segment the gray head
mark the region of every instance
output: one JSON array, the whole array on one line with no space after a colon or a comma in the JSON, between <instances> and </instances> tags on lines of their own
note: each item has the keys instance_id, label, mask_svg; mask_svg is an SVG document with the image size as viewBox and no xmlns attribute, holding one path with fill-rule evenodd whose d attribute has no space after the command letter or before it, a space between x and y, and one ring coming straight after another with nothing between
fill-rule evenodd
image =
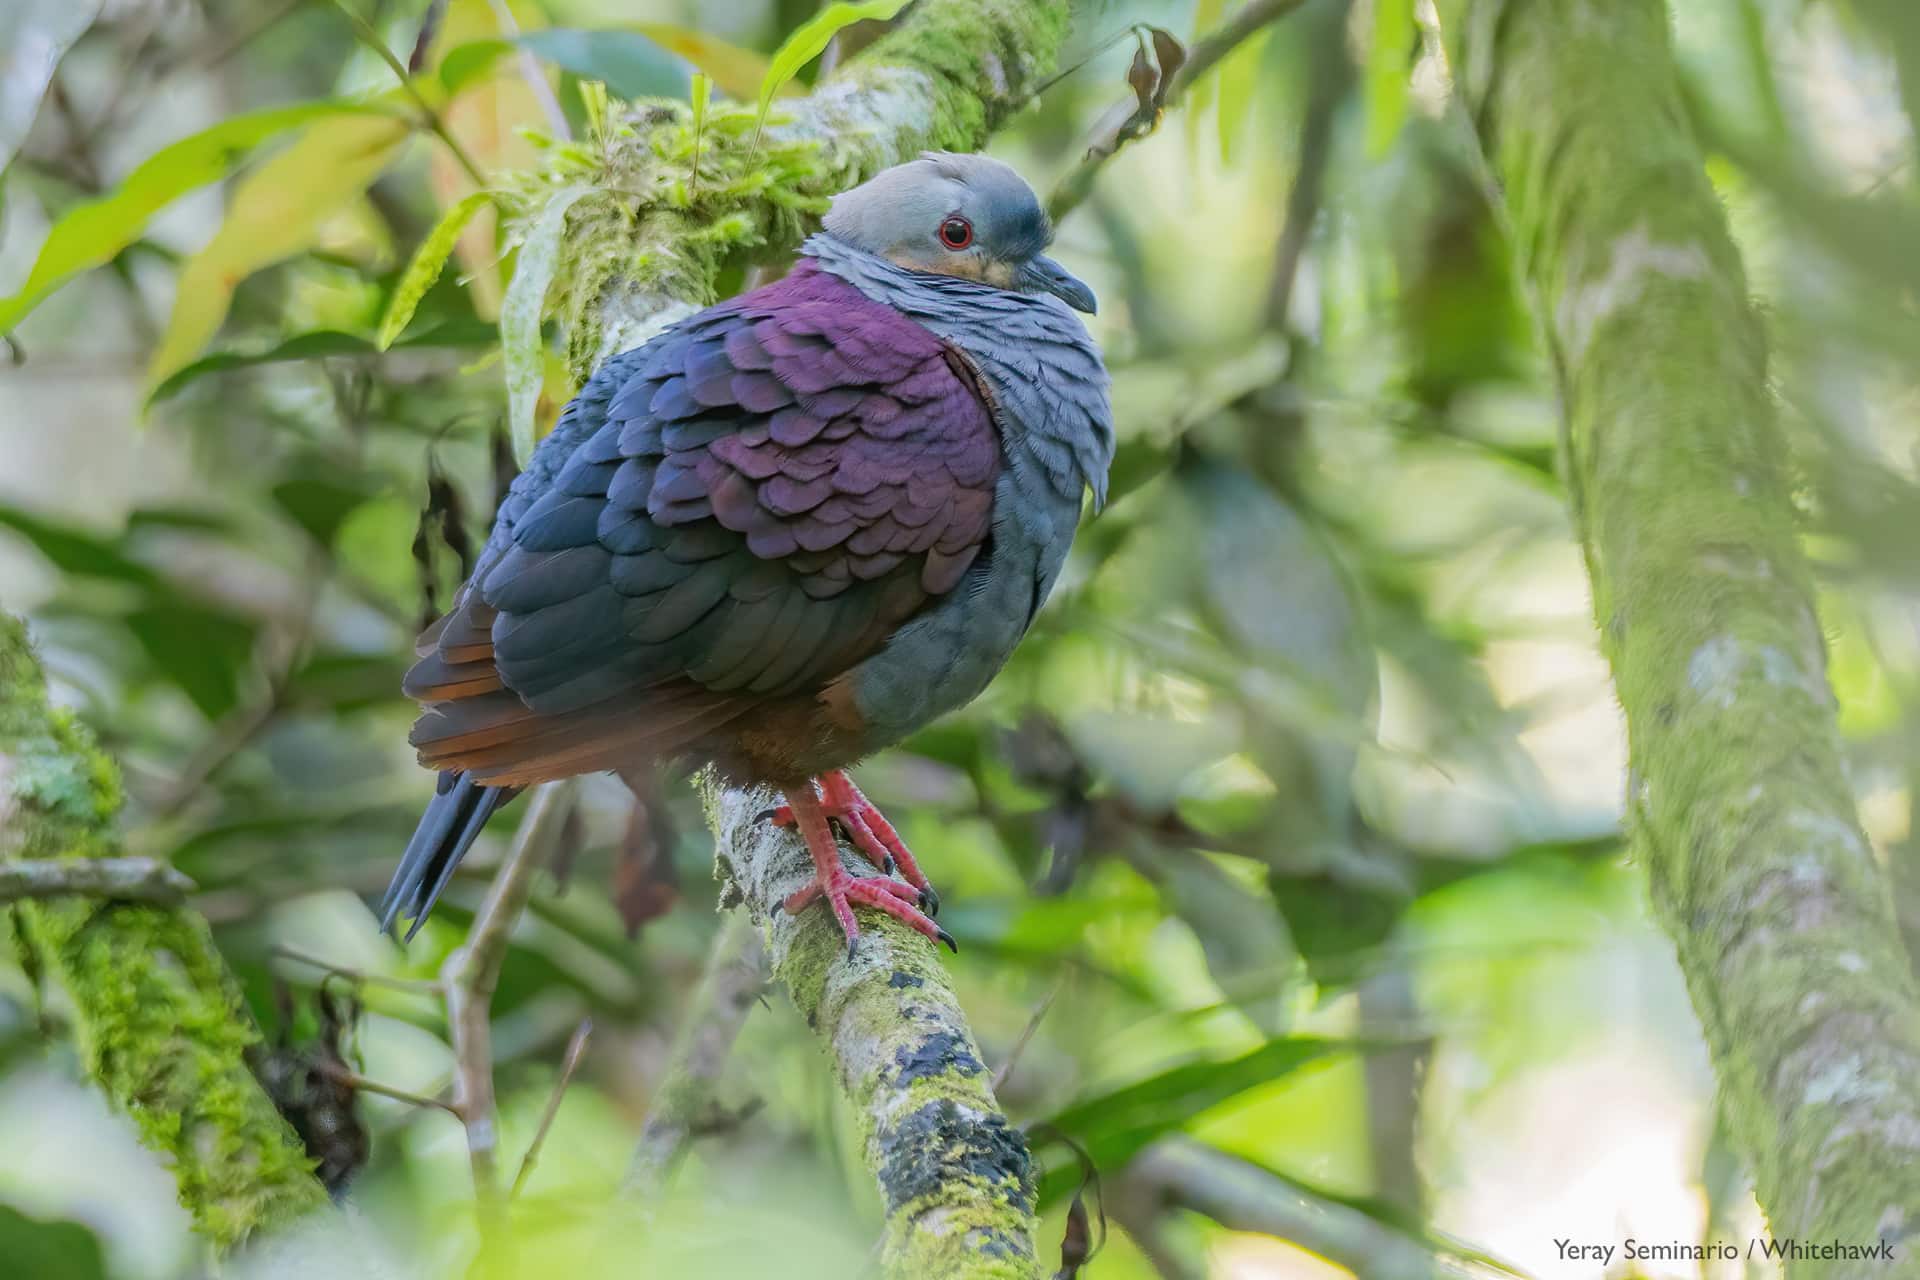
<instances>
[{"instance_id":1,"label":"gray head","mask_svg":"<svg viewBox=\"0 0 1920 1280\"><path fill-rule=\"evenodd\" d=\"M982 155L927 151L912 161L887 169L865 183L835 197L823 223L826 231L836 238L909 269L958 276L1016 292L1050 292L1077 310L1092 313L1097 308L1093 291L1044 253L1052 238L1052 228L1031 186L1011 167Z\"/></svg>"}]
</instances>

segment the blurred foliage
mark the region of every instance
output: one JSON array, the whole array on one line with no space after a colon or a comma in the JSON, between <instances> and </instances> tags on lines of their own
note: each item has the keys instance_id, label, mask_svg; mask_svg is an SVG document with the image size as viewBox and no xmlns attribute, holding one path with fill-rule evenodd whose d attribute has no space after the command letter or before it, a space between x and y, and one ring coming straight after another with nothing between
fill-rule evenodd
<instances>
[{"instance_id":1,"label":"blurred foliage","mask_svg":"<svg viewBox=\"0 0 1920 1280\"><path fill-rule=\"evenodd\" d=\"M1456 1235L1554 1276L1553 1234L1708 1230L1753 1215L1712 1136L1706 1076L1679 984L1616 839L1624 755L1555 463L1555 401L1472 139L1449 111L1424 4L1316 0L1227 57L1158 131L1119 148L1054 251L1098 286L1122 440L1110 508L1086 525L1062 584L1007 671L978 703L869 764L863 778L942 888L960 988L985 1048L1012 1116L1074 1140L1101 1172L1113 1238L1084 1276L1325 1276L1341 1270L1128 1180L1128 1159L1164 1134L1185 1133L1437 1251ZM711 92L763 115L847 23L898 4L514 2L383 0L300 4L249 0L113 0L10 8L0 24L47 42L45 88L10 77L0 98L5 194L0 320L19 358L1 372L0 598L31 615L57 688L127 766L129 844L183 869L280 1053L341 1057L316 970L274 953L287 945L375 977L429 978L462 935L516 814L501 820L408 948L378 936L369 911L431 785L410 762L399 682L417 626L457 584L512 467L504 370L526 429L551 423L569 384L536 256L559 252L564 220L512 242L466 165L501 191L563 123L578 137L625 98ZM1702 0L1675 8L1694 115L1770 320L1863 815L1883 857L1920 866L1909 810L1920 767L1920 459L1914 138L1920 16L1892 0ZM530 1139L570 1029L589 1012L600 1030L520 1205L537 1274L857 1272L878 1210L813 1039L778 1000L752 1017L717 1092L717 1120L645 1234L610 1234L594 1211L616 1184L716 924L704 829L683 787L665 820L684 905L629 940L608 889L632 805L612 779L589 785L564 891L545 886L515 939L494 1008L508 1158ZM202 1275L160 1174L82 1091L30 974L0 966L0 1256L47 1277ZM363 1094L349 1101L369 1144L350 1191L396 1274L456 1274L474 1242L463 1155L446 1115ZM1088 0L1063 75L995 146L1044 190L1139 104L1128 23L1153 23L1191 44L1233 6ZM419 1094L444 1088L449 1062L442 1009L414 990L360 985L354 1071ZM1042 1143L1050 1258L1082 1175L1076 1155ZM128 1172L124 1204L100 1200L101 1161ZM1903 874L1903 917L1920 921L1920 878Z\"/></svg>"}]
</instances>

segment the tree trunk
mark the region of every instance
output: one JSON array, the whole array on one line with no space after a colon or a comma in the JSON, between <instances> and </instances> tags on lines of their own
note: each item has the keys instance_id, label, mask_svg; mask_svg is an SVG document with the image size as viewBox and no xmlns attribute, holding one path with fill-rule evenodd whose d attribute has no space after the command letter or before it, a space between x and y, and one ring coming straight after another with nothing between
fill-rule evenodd
<instances>
[{"instance_id":1,"label":"tree trunk","mask_svg":"<svg viewBox=\"0 0 1920 1280\"><path fill-rule=\"evenodd\" d=\"M70 896L17 902L10 908L30 965L59 984L69 1000L82 1062L114 1103L133 1119L144 1142L172 1166L184 1206L200 1231L222 1250L329 1202L299 1141L259 1086L246 1059L260 1038L203 921L187 908L93 896ZM121 800L118 772L71 716L48 705L42 674L20 622L0 612L0 862L114 858L119 849L115 823ZM113 884L94 887L111 895Z\"/></svg>"},{"instance_id":2,"label":"tree trunk","mask_svg":"<svg viewBox=\"0 0 1920 1280\"><path fill-rule=\"evenodd\" d=\"M1879 865L1862 835L1844 769L1810 571L1799 545L1784 443L1769 393L1765 340L1723 212L1688 126L1660 0L1456 0L1444 6L1457 79L1506 197L1515 245L1563 391L1569 481L1603 639L1630 730L1629 828L1661 921L1672 938L1717 1071L1727 1126L1755 1178L1775 1238L1812 1246L1892 1244L1893 1264L1814 1257L1788 1263L1792 1277L1920 1276L1920 1250L1905 1247L1920 1226L1920 1008Z\"/></svg>"}]
</instances>

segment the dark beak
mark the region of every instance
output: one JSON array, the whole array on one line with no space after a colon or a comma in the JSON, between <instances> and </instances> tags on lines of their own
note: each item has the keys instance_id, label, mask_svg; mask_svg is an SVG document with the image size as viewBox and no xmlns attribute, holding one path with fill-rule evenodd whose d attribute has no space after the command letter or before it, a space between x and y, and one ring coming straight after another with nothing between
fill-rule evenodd
<instances>
[{"instance_id":1,"label":"dark beak","mask_svg":"<svg viewBox=\"0 0 1920 1280\"><path fill-rule=\"evenodd\" d=\"M1043 255L1032 258L1021 271L1022 284L1028 290L1046 292L1057 296L1074 310L1093 315L1097 310L1097 300L1092 290L1052 258Z\"/></svg>"}]
</instances>

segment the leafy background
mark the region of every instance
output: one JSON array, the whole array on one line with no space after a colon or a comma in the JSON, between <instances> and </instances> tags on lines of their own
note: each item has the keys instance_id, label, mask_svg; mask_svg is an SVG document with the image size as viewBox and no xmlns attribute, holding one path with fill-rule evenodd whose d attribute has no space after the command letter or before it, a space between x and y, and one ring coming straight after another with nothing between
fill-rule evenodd
<instances>
[{"instance_id":1,"label":"leafy background","mask_svg":"<svg viewBox=\"0 0 1920 1280\"><path fill-rule=\"evenodd\" d=\"M1624 747L1556 469L1555 401L1486 184L1414 0L1316 0L1246 44L1105 168L1055 250L1098 289L1122 435L1111 508L1088 526L1029 643L981 701L872 763L862 776L939 882L962 953L951 966L990 1063L1001 1064L1039 1016L1001 1095L1018 1122L1053 1122L1099 1164L1113 1230L1089 1277L1324 1277L1348 1272L1143 1176L1129 1158L1176 1133L1479 1273L1593 1277L1552 1241L1742 1239L1760 1227L1743 1175L1715 1136L1709 1072L1675 967L1617 833ZM544 429L571 390L565 360L502 314L514 249L475 182L535 165L557 108L577 137L631 96L757 101L764 83L804 93L813 68L768 76L769 54L816 13L805 0L454 0L429 16L425 0L18 0L0 14L1 288L0 601L30 616L55 688L126 766L129 846L182 868L271 1038L307 1045L319 1031L318 975L276 945L391 977L430 977L461 935L513 819L502 819L411 946L380 937L369 912L431 784L411 762L398 684L414 630L454 586L513 464L507 374L528 431ZM1858 797L1878 854L1910 867L1920 651L1914 126L1920 23L1880 0L1694 0L1675 14L1693 113L1768 318ZM605 1214L718 919L700 818L675 787L669 841L682 904L629 938L608 886L631 812L622 787L599 779L567 837L571 883L543 886L510 954L495 1012L507 1155L525 1147L580 1017L598 1030L522 1199L539 1232L538 1272L603 1273ZM666 1274L857 1274L879 1213L815 1040L777 998L753 1015L716 1091L719 1110L647 1231L623 1246ZM186 1277L206 1271L166 1176L89 1088L29 977L0 958L0 1253L36 1276ZM455 1273L473 1246L463 1144L447 1115L362 1095L371 1154L353 1183L357 1233L401 1274ZM1088 2L1063 77L993 145L1045 191L1130 111L1128 23L1204 34L1228 5ZM344 1051L367 1076L425 1094L444 1087L450 1058L434 1001L369 985ZM1042 1143L1053 1247L1077 1166L1063 1145ZM1609 1274L1755 1276L1758 1268L1672 1263Z\"/></svg>"}]
</instances>

